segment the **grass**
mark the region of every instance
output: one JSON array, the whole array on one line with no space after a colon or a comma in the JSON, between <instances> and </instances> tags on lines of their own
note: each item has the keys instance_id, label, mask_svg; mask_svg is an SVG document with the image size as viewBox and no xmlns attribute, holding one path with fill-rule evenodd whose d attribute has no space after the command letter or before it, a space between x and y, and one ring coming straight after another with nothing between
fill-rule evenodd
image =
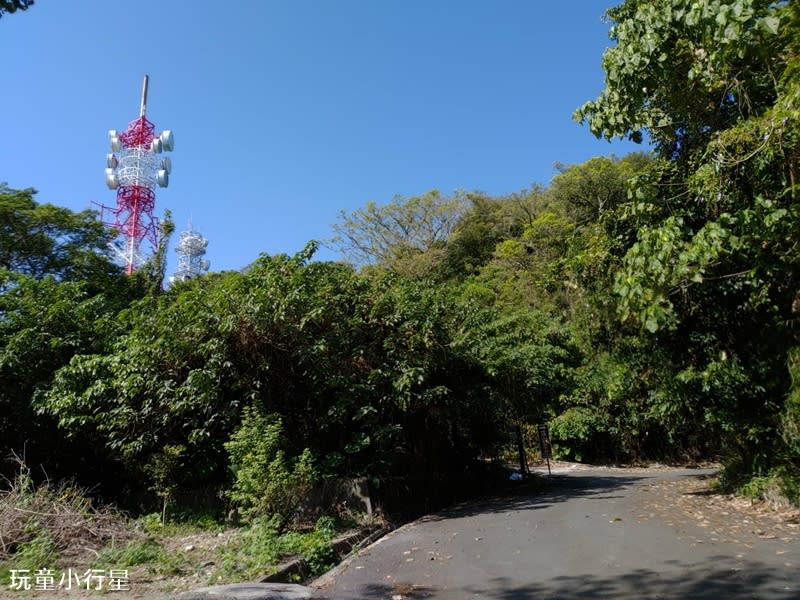
<instances>
[{"instance_id":1,"label":"grass","mask_svg":"<svg viewBox=\"0 0 800 600\"><path fill-rule=\"evenodd\" d=\"M59 558L59 554L52 539L46 533L41 532L31 539L20 544L12 556L6 560L0 562L0 586L7 588L11 583L11 570L26 570L32 574L41 569L53 567Z\"/></svg>"},{"instance_id":2,"label":"grass","mask_svg":"<svg viewBox=\"0 0 800 600\"><path fill-rule=\"evenodd\" d=\"M132 542L118 548L106 548L101 551L96 561L92 564L92 568L107 569L128 569L139 566L146 566L149 573L162 576L170 576L182 574L193 569L192 559L185 553L170 551L161 540L150 537L144 540Z\"/></svg>"},{"instance_id":3,"label":"grass","mask_svg":"<svg viewBox=\"0 0 800 600\"><path fill-rule=\"evenodd\" d=\"M268 573L283 560L292 556L300 556L306 560L312 575L320 574L335 565L337 558L330 547L336 532L342 529L341 524L330 518L322 517L312 530L301 532L297 531L277 534L277 519L263 519L255 521L248 527L236 532L227 543L218 550L218 567L212 575L211 582L216 583L249 580Z\"/></svg>"},{"instance_id":4,"label":"grass","mask_svg":"<svg viewBox=\"0 0 800 600\"><path fill-rule=\"evenodd\" d=\"M134 521L136 528L148 534L164 537L177 537L203 533L218 532L224 531L225 527L216 516L211 513L204 513L185 512L178 515L164 524L161 520L161 514L153 513L142 516Z\"/></svg>"}]
</instances>

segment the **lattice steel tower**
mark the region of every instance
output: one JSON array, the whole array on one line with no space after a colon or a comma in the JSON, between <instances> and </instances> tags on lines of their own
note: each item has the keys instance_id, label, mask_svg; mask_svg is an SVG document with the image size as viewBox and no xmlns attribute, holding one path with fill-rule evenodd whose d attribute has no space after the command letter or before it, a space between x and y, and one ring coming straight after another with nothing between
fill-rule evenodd
<instances>
[{"instance_id":1,"label":"lattice steel tower","mask_svg":"<svg viewBox=\"0 0 800 600\"><path fill-rule=\"evenodd\" d=\"M210 264L209 260L202 259L206 252L208 240L198 232L194 230L190 221L189 229L181 232L178 244L175 249L179 259L178 267L174 274L170 279L171 283L188 280L198 276L208 271Z\"/></svg>"},{"instance_id":2,"label":"lattice steel tower","mask_svg":"<svg viewBox=\"0 0 800 600\"><path fill-rule=\"evenodd\" d=\"M103 218L108 212L114 220L105 220L107 224L118 232L119 237L112 245L128 274L133 273L145 260L141 246L147 240L154 249L158 244L158 220L153 215L155 207L155 186L167 187L172 166L170 158L158 156L164 151L173 151L174 139L171 130L165 130L155 136L155 126L145 117L149 78L146 74L143 82L139 117L130 123L125 131L119 134L116 130L109 130L109 141L112 152L106 156L106 185L117 192L117 202L115 207L100 206Z\"/></svg>"}]
</instances>

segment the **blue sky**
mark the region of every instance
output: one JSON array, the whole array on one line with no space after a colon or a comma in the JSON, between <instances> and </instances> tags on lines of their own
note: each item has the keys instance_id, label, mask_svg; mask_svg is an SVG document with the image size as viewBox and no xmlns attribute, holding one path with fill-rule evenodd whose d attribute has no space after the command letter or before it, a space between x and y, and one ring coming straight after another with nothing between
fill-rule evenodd
<instances>
[{"instance_id":1,"label":"blue sky","mask_svg":"<svg viewBox=\"0 0 800 600\"><path fill-rule=\"evenodd\" d=\"M150 74L148 117L159 130L172 129L176 139L170 188L157 190L157 213L170 208L180 231L192 217L195 228L209 238L208 254L213 270L238 269L261 253L295 253L310 239L328 239L339 210L351 211L371 200L382 204L397 195L412 196L431 190L479 190L499 196L551 180L554 162L576 163L601 154L623 154L640 148L627 143L599 141L570 118L574 109L603 89L601 54L610 42L601 16L614 0L551 2L540 0L242 0L231 2L204 0L38 0L30 10L0 18L0 53L3 57L4 106L0 126L0 179L13 187L36 187L39 200L82 210L95 202L114 204L116 194L105 187L104 172L108 129L123 130L138 114L142 75ZM337 258L331 250L322 249L317 258ZM171 251L169 271L174 270L175 254Z\"/></svg>"}]
</instances>

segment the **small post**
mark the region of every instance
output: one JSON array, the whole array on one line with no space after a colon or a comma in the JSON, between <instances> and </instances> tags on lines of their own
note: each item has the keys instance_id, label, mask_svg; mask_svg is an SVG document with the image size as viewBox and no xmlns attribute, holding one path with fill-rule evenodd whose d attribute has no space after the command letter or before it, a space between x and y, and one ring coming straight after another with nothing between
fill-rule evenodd
<instances>
[{"instance_id":1,"label":"small post","mask_svg":"<svg viewBox=\"0 0 800 600\"><path fill-rule=\"evenodd\" d=\"M523 478L530 473L527 464L526 454L525 452L521 426L518 424L516 428L517 447L518 451L520 467L520 473Z\"/></svg>"},{"instance_id":2,"label":"small post","mask_svg":"<svg viewBox=\"0 0 800 600\"><path fill-rule=\"evenodd\" d=\"M144 77L142 89L140 109L140 117L144 117L146 112L147 95L148 89L149 80L149 76L145 75Z\"/></svg>"},{"instance_id":3,"label":"small post","mask_svg":"<svg viewBox=\"0 0 800 600\"><path fill-rule=\"evenodd\" d=\"M547 424L541 424L537 426L542 456L547 460L548 475L551 475L550 459L552 455L552 450L549 435L549 430Z\"/></svg>"}]
</instances>

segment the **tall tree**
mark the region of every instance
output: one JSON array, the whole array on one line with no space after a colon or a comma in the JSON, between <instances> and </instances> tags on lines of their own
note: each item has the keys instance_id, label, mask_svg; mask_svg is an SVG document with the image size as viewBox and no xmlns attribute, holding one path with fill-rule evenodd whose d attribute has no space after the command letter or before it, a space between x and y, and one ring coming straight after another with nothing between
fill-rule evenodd
<instances>
[{"instance_id":1,"label":"tall tree","mask_svg":"<svg viewBox=\"0 0 800 600\"><path fill-rule=\"evenodd\" d=\"M371 202L349 214L340 212L340 222L332 226L337 235L334 242L346 256L358 265L380 263L386 265L414 254L424 253L444 244L469 206L463 194L457 193L451 196L444 196L436 189L420 196L409 198L397 197L390 203L383 205Z\"/></svg>"},{"instance_id":2,"label":"tall tree","mask_svg":"<svg viewBox=\"0 0 800 600\"><path fill-rule=\"evenodd\" d=\"M747 472L757 472L782 459L799 466L800 456L787 457L777 434L790 381L786 366L789 348L798 345L797 314L792 308L799 292L800 266L796 251L800 214L797 204L797 159L800 148L800 7L797 2L776 2L769 0L678 0L659 4L646 0L628 0L608 12L615 46L605 52L606 87L597 99L586 104L575 113L597 136L639 139L646 133L667 165L660 177L635 185L633 198L616 212L632 233L614 286L622 319L652 333L674 367L676 385L662 407L669 412L668 404L700 405L704 420L723 433L730 461Z\"/></svg>"},{"instance_id":3,"label":"tall tree","mask_svg":"<svg viewBox=\"0 0 800 600\"><path fill-rule=\"evenodd\" d=\"M93 454L85 447L65 444L53 421L36 415L31 407L32 397L49 386L56 371L68 363L76 354L104 351L116 332L114 317L138 293L136 284L124 276L107 254L108 233L91 211L76 213L64 208L35 202L33 189L13 190L3 185L0 189L0 382L0 456L7 456L10 452L25 453L30 465L44 464L52 476L97 468L86 463ZM71 465L66 463L81 456Z\"/></svg>"}]
</instances>

